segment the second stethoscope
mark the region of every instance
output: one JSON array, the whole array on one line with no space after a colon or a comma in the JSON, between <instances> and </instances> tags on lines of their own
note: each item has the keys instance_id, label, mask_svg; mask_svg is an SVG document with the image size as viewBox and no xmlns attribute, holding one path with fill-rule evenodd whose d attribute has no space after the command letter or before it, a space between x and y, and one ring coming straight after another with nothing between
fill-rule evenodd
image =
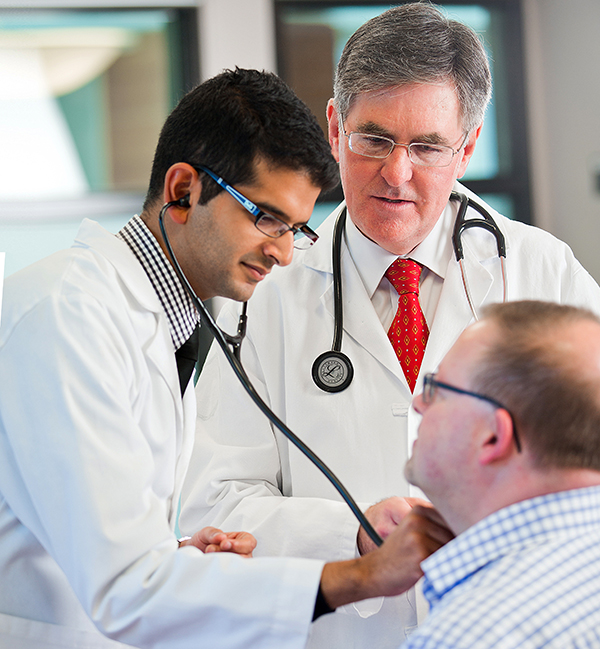
<instances>
[{"instance_id":1,"label":"second stethoscope","mask_svg":"<svg viewBox=\"0 0 600 649\"><path fill-rule=\"evenodd\" d=\"M338 217L335 225L332 248L334 307L334 332L332 349L318 356L312 367L312 376L315 383L319 388L327 392L340 392L347 388L353 379L354 371L353 366L348 356L341 352L343 325L343 314L341 260L341 248L346 216L345 208ZM485 208L464 194L453 191L449 198L460 202L452 237L452 243L456 259L459 264L464 291L470 308L475 320L479 319L473 302L464 267L464 256L461 236L465 230L475 227L483 228L492 234L496 240L498 255L500 260L503 283L503 301L506 301L507 291L507 282L505 265L506 255L506 248L504 236L493 218ZM478 217L466 219L466 213L469 206L479 213Z\"/></svg>"}]
</instances>

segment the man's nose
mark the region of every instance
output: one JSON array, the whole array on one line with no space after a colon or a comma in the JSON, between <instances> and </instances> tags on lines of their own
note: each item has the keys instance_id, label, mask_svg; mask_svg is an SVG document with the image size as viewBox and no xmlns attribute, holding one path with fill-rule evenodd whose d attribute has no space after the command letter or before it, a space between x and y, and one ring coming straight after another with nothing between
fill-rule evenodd
<instances>
[{"instance_id":1,"label":"man's nose","mask_svg":"<svg viewBox=\"0 0 600 649\"><path fill-rule=\"evenodd\" d=\"M419 393L418 395L413 398L412 405L414 409L415 409L417 413L422 415L426 406L425 406L422 393Z\"/></svg>"},{"instance_id":2,"label":"man's nose","mask_svg":"<svg viewBox=\"0 0 600 649\"><path fill-rule=\"evenodd\" d=\"M263 249L265 255L272 258L278 266L286 266L290 264L293 258L294 242L294 236L293 232L289 231L284 234L276 238L269 238Z\"/></svg>"},{"instance_id":3,"label":"man's nose","mask_svg":"<svg viewBox=\"0 0 600 649\"><path fill-rule=\"evenodd\" d=\"M396 145L388 157L384 159L381 174L389 186L398 187L411 179L413 174L413 164L410 159L409 154L408 147L404 145Z\"/></svg>"}]
</instances>

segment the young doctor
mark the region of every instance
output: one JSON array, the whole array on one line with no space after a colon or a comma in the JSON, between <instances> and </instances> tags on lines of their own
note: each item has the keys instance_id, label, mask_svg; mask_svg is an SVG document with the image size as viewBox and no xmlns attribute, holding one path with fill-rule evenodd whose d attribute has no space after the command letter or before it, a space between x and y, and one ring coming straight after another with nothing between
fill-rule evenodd
<instances>
[{"instance_id":1,"label":"young doctor","mask_svg":"<svg viewBox=\"0 0 600 649\"><path fill-rule=\"evenodd\" d=\"M273 267L290 264L295 231L305 229L319 191L335 181L336 168L316 120L281 80L271 74L236 69L212 78L185 96L167 120L158 143L147 197L141 215L132 218L115 237L91 221L84 221L73 246L15 274L6 280L0 343L0 646L15 649L98 649L133 645L142 648L299 648L305 645L312 619L352 600L406 591L420 575L419 562L452 536L432 508L417 508L405 518L402 531L369 557L338 563L301 559L243 559L255 546L250 535L203 530L181 549L174 533L177 506L194 439L196 404L184 357L197 331L198 315L166 255L160 217L182 269L200 300L219 295L245 301ZM199 167L221 175L261 211L253 215ZM199 549L232 551L203 554Z\"/></svg>"},{"instance_id":2,"label":"young doctor","mask_svg":"<svg viewBox=\"0 0 600 649\"><path fill-rule=\"evenodd\" d=\"M333 97L328 106L329 139L340 170L345 199L319 230L319 242L296 255L290 269L276 270L258 288L248 307L247 340L242 347L241 360L263 397L295 433L337 474L383 536L393 529L408 507L409 485L401 473L416 433L418 415L410 408L413 394L421 390L423 375L434 370L463 329L474 320L452 244L452 233L460 202L449 199L453 189L468 194L456 181L463 175L473 154L491 91L491 80L485 50L476 34L428 2L398 5L365 24L349 39L338 66ZM258 555L284 555L336 560L366 553L374 547L336 492L314 467L271 426L244 393L217 348L210 353L198 385L199 413L197 442L183 496L182 531L208 523L247 529L258 538ZM476 314L487 303L511 300L533 298L586 306L600 314L600 290L566 245L545 232L505 218L488 208L505 239L506 263L500 261L495 237L480 227L463 232L463 268ZM412 592L396 598L362 603L318 620L311 634L311 648L393 647L418 623ZM421 361L411 346L398 352L387 337L390 329L396 341L400 297L390 278L398 260L413 266L419 296L411 297L418 321ZM340 260L343 324L340 356L330 357L336 322L334 263ZM230 305L219 320L223 329L234 332L239 305ZM336 255L331 255L339 215L345 216ZM469 206L467 220L479 215ZM354 368L349 382L348 360Z\"/></svg>"}]
</instances>

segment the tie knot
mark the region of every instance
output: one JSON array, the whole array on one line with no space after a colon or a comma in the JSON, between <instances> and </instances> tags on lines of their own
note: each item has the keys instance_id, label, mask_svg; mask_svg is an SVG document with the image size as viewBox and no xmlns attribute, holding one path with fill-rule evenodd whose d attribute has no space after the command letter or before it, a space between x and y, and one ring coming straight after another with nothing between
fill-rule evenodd
<instances>
[{"instance_id":1,"label":"tie knot","mask_svg":"<svg viewBox=\"0 0 600 649\"><path fill-rule=\"evenodd\" d=\"M418 263L412 260L397 258L386 271L385 276L392 284L398 293L398 294L413 293L418 295L419 291L419 281L422 268Z\"/></svg>"}]
</instances>

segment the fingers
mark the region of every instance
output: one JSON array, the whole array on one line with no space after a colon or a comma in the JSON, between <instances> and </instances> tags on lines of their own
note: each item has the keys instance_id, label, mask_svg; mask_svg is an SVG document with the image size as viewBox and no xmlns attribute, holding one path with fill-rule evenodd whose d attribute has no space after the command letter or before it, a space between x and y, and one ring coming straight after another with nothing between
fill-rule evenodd
<instances>
[{"instance_id":1,"label":"fingers","mask_svg":"<svg viewBox=\"0 0 600 649\"><path fill-rule=\"evenodd\" d=\"M211 526L209 526L197 531L185 545L193 545L205 553L210 545L219 545L226 537L222 530Z\"/></svg>"},{"instance_id":2,"label":"fingers","mask_svg":"<svg viewBox=\"0 0 600 649\"><path fill-rule=\"evenodd\" d=\"M368 508L365 514L369 521L381 538L385 539L411 510L413 506L426 502L416 498L412 498L390 497ZM377 548L376 544L372 541L362 526L357 534L357 546L360 554L363 555Z\"/></svg>"},{"instance_id":3,"label":"fingers","mask_svg":"<svg viewBox=\"0 0 600 649\"><path fill-rule=\"evenodd\" d=\"M411 549L419 563L448 542L454 538L454 534L448 527L445 521L437 511L429 506L425 507L419 505L414 507L410 514L405 517L398 532Z\"/></svg>"},{"instance_id":4,"label":"fingers","mask_svg":"<svg viewBox=\"0 0 600 649\"><path fill-rule=\"evenodd\" d=\"M219 529L214 527L206 527L195 533L190 539L185 540L180 543L180 547L187 545L193 545L205 553L220 552L231 552L246 557L251 557L252 553L256 546L256 540L250 533L244 532L232 532L226 533Z\"/></svg>"},{"instance_id":5,"label":"fingers","mask_svg":"<svg viewBox=\"0 0 600 649\"><path fill-rule=\"evenodd\" d=\"M244 532L232 532L224 535L225 538L221 540L218 544L214 543L207 547L206 552L230 552L238 554L245 557L251 557L252 553L256 546L256 540L250 533Z\"/></svg>"},{"instance_id":6,"label":"fingers","mask_svg":"<svg viewBox=\"0 0 600 649\"><path fill-rule=\"evenodd\" d=\"M433 509L433 505L430 502L418 497L407 497L403 499L409 504L411 508L418 505L429 508Z\"/></svg>"},{"instance_id":7,"label":"fingers","mask_svg":"<svg viewBox=\"0 0 600 649\"><path fill-rule=\"evenodd\" d=\"M373 551L378 547L371 539L364 528L361 526L358 533L357 538L357 545L359 552L361 556Z\"/></svg>"},{"instance_id":8,"label":"fingers","mask_svg":"<svg viewBox=\"0 0 600 649\"><path fill-rule=\"evenodd\" d=\"M441 538L447 539L444 542L451 540L454 536L447 523L438 511L430 504L428 503L422 505L417 505L413 508L412 513L421 517L429 521L435 526L431 528L441 532Z\"/></svg>"}]
</instances>

